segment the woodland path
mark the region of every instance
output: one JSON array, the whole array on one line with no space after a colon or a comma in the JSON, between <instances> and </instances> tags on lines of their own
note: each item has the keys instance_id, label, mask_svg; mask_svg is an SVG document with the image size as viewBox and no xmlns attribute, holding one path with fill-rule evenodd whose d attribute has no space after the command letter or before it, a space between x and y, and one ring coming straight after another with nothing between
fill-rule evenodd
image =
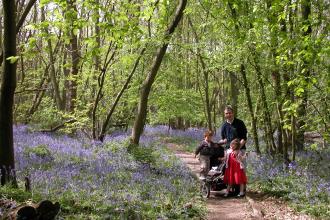
<instances>
[{"instance_id":1,"label":"woodland path","mask_svg":"<svg viewBox=\"0 0 330 220\"><path fill-rule=\"evenodd\" d=\"M210 198L207 199L206 203L208 212L207 215L207 220L226 220L259 219L294 220L309 220L314 219L309 216L297 213L289 207L285 202L273 197L261 194L260 192L252 192L248 190L246 198L238 198L232 197L226 198L222 197L223 192L211 192ZM175 155L183 161L196 176L199 172L199 162L192 153L182 151L180 146L171 143L167 143L167 146L174 151Z\"/></svg>"},{"instance_id":2,"label":"woodland path","mask_svg":"<svg viewBox=\"0 0 330 220\"><path fill-rule=\"evenodd\" d=\"M223 198L222 196L223 192L211 192L210 196L206 202L208 211L207 218L209 220L213 220L226 219L230 220L247 219L256 219L252 218L253 214L252 210L249 206L249 204L246 198L236 198L232 197L228 198ZM199 171L199 161L190 153L180 151L176 151L175 154L179 158L190 168L193 173L197 175Z\"/></svg>"}]
</instances>

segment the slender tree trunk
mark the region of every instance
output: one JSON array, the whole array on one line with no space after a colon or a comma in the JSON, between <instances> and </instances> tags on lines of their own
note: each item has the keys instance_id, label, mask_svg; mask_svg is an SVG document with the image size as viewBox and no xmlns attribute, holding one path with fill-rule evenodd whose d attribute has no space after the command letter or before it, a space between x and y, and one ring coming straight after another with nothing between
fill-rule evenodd
<instances>
[{"instance_id":1,"label":"slender tree trunk","mask_svg":"<svg viewBox=\"0 0 330 220\"><path fill-rule=\"evenodd\" d=\"M99 22L100 24L100 16L99 9L97 8L94 13L95 13L97 17L96 20L95 28L96 42L96 50L99 50L101 46L100 31ZM101 69L101 63L100 54L98 51L94 57L94 60L96 72L99 72ZM97 76L94 71L93 78L92 76L93 80L96 80L97 78ZM95 1L96 4L100 4L98 0ZM94 93L95 92L91 93L94 94Z\"/></svg>"},{"instance_id":2,"label":"slender tree trunk","mask_svg":"<svg viewBox=\"0 0 330 220\"><path fill-rule=\"evenodd\" d=\"M203 85L205 95L205 99L206 111L207 119L208 129L212 130L212 122L211 111L209 89L209 73L207 69L206 71L206 65L199 52L199 57L201 62L202 70L204 78L204 87Z\"/></svg>"},{"instance_id":3,"label":"slender tree trunk","mask_svg":"<svg viewBox=\"0 0 330 220\"><path fill-rule=\"evenodd\" d=\"M293 162L295 160L296 148L296 132L297 134L296 127L296 118L292 113L291 118L291 142L292 158ZM293 27L294 29L293 16L295 13L296 9L292 9L291 7L288 7L289 12L288 15L288 31L287 35L291 42L294 38ZM286 91L286 93L290 98L291 103L295 103L295 100L294 89L292 85L291 86L287 86L285 87ZM290 75L292 77L294 73L294 64L292 64L287 67L288 71L284 74L284 79L287 83L290 79ZM289 156L288 151L289 145L288 143L284 145L284 152L283 156L284 161L289 161ZM288 52L288 56L290 61L292 61L292 63L294 63L293 52L294 49L290 49ZM289 2L289 6L293 5L291 0L290 0ZM286 134L287 137L289 131L286 129L287 133Z\"/></svg>"},{"instance_id":4,"label":"slender tree trunk","mask_svg":"<svg viewBox=\"0 0 330 220\"><path fill-rule=\"evenodd\" d=\"M2 55L3 51L2 53L3 49L3 25L2 27L3 21L3 14L1 10L0 13L0 52ZM3 61L3 58L0 58L1 59L0 62L1 64ZM0 67L1 65L0 63Z\"/></svg>"},{"instance_id":5,"label":"slender tree trunk","mask_svg":"<svg viewBox=\"0 0 330 220\"><path fill-rule=\"evenodd\" d=\"M239 92L237 82L237 78L233 72L229 72L230 88L230 90L231 104L237 117L238 114L238 98ZM231 14L233 18L235 21L235 25L236 37L240 39L242 39L242 35L240 33L240 26L238 20L238 16L239 16L236 9L231 1L228 1L228 6L231 12ZM243 63L243 60L239 61Z\"/></svg>"},{"instance_id":6,"label":"slender tree trunk","mask_svg":"<svg viewBox=\"0 0 330 220\"><path fill-rule=\"evenodd\" d=\"M298 150L303 150L304 146L304 136L306 121L307 108L308 92L306 88L305 88L301 98L302 102L299 107L297 112L299 120L297 122L298 127L297 138L296 142ZM302 17L302 21L305 26L307 26L307 28L303 30L304 41L310 41L307 39L311 36L312 30L311 25L309 19L309 17L311 13L311 4L310 0L302 0L301 3ZM301 74L305 79L307 83L311 80L309 79L310 75L310 66L311 62L307 56L303 56L303 64L301 69L302 73ZM309 50L309 46L305 46L302 50L308 51Z\"/></svg>"},{"instance_id":7,"label":"slender tree trunk","mask_svg":"<svg viewBox=\"0 0 330 220\"><path fill-rule=\"evenodd\" d=\"M144 128L147 113L147 109L148 99L151 88L156 76L162 61L167 49L169 41L172 35L180 21L183 16L183 12L187 4L187 0L181 0L177 8L173 21L165 33L164 37L165 41L162 45L158 50L152 64L151 69L147 77L144 81L141 88L140 96L140 100L138 106L138 110L137 114L132 131L131 140L132 144L139 144L140 137L143 131L143 126Z\"/></svg>"},{"instance_id":8,"label":"slender tree trunk","mask_svg":"<svg viewBox=\"0 0 330 220\"><path fill-rule=\"evenodd\" d=\"M244 87L247 100L248 107L251 119L252 125L252 130L253 138L255 146L256 153L259 154L261 153L260 150L258 137L257 130L257 122L254 113L253 109L252 100L250 92L250 87L249 87L246 75L246 70L244 65L242 63L240 67L240 72L242 76L243 80L243 85Z\"/></svg>"},{"instance_id":9,"label":"slender tree trunk","mask_svg":"<svg viewBox=\"0 0 330 220\"><path fill-rule=\"evenodd\" d=\"M106 71L107 70L103 69L100 74L98 82L99 82L99 87L98 92L97 92L95 101L93 105L92 114L92 135L93 139L96 139L98 131L97 126L97 110L99 102L102 98L103 97L103 93L102 93L105 77Z\"/></svg>"},{"instance_id":10,"label":"slender tree trunk","mask_svg":"<svg viewBox=\"0 0 330 220\"><path fill-rule=\"evenodd\" d=\"M295 131L296 118L293 114L291 117L291 123L292 135L291 140L292 144L291 142L292 146L291 144L292 150L292 161L295 161L296 153L296 129ZM286 159L288 159L287 157Z\"/></svg>"},{"instance_id":11,"label":"slender tree trunk","mask_svg":"<svg viewBox=\"0 0 330 220\"><path fill-rule=\"evenodd\" d=\"M11 175L11 171L15 169L14 151L13 140L13 112L14 94L16 86L16 74L17 60L12 59L10 60L7 58L16 57L16 20L15 1L2 0L2 4L3 8L4 32L4 36L3 43L4 47L3 52L3 66L0 96L0 159L1 181L1 186L8 182ZM14 182L16 181L14 175L13 177Z\"/></svg>"},{"instance_id":12,"label":"slender tree trunk","mask_svg":"<svg viewBox=\"0 0 330 220\"><path fill-rule=\"evenodd\" d=\"M212 130L213 126L212 125L212 116L211 111L212 111L210 103L209 86L209 72L207 69L206 65L202 56L201 51L199 47L197 47L197 56L200 61L203 75L204 76L203 81L203 86L205 98L205 110L206 110L205 114L207 117L207 121L208 129ZM199 44L199 38L196 31L190 18L188 18L188 21L191 28L192 28L196 43Z\"/></svg>"},{"instance_id":13,"label":"slender tree trunk","mask_svg":"<svg viewBox=\"0 0 330 220\"><path fill-rule=\"evenodd\" d=\"M274 153L275 151L275 144L273 136L272 122L271 120L270 113L267 101L267 97L266 96L264 83L262 77L262 73L261 73L256 54L254 54L254 60L257 77L257 81L259 85L260 93L261 97L261 101L262 105L264 121L266 130L265 130L267 142L269 145L267 148L269 149L270 153Z\"/></svg>"},{"instance_id":14,"label":"slender tree trunk","mask_svg":"<svg viewBox=\"0 0 330 220\"><path fill-rule=\"evenodd\" d=\"M236 77L234 72L229 71L230 89L230 98L231 102L228 104L231 104L234 110L236 116L238 116L238 99L239 91L237 83L237 77Z\"/></svg>"},{"instance_id":15,"label":"slender tree trunk","mask_svg":"<svg viewBox=\"0 0 330 220\"><path fill-rule=\"evenodd\" d=\"M110 119L121 97L124 93L128 86L135 72L140 60L144 53L146 49L146 47L144 47L140 52L140 53L137 59L129 76L126 81L121 90L117 95L114 102L111 107L105 121L104 122L98 139L101 141L103 141L105 136L108 125L110 121Z\"/></svg>"},{"instance_id":16,"label":"slender tree trunk","mask_svg":"<svg viewBox=\"0 0 330 220\"><path fill-rule=\"evenodd\" d=\"M77 83L79 68L79 60L80 58L78 44L78 40L77 33L74 32L75 28L75 24L74 23L77 19L77 15L78 13L76 5L77 4L76 0L67 0L68 6L68 10L71 11L73 17L69 18L70 22L70 29L69 33L70 37L70 44L71 66L71 70L70 74L71 76L69 82L69 94L68 107L68 111L73 112L76 106L77 92Z\"/></svg>"},{"instance_id":17,"label":"slender tree trunk","mask_svg":"<svg viewBox=\"0 0 330 220\"><path fill-rule=\"evenodd\" d=\"M62 69L64 77L64 85L62 88L62 99L64 107L64 108L67 112L68 108L69 110L68 106L68 102L69 98L70 98L68 93L69 85L69 79L70 71L66 65L67 63L68 55L69 45L64 45L63 52L63 56L62 65L63 69Z\"/></svg>"},{"instance_id":18,"label":"slender tree trunk","mask_svg":"<svg viewBox=\"0 0 330 220\"><path fill-rule=\"evenodd\" d=\"M40 104L45 93L45 91L49 81L48 72L49 68L49 64L45 69L44 75L39 84L38 89L35 94L32 103L32 105L28 111L27 110L25 122L27 125L31 119L31 118L33 115L37 110Z\"/></svg>"},{"instance_id":19,"label":"slender tree trunk","mask_svg":"<svg viewBox=\"0 0 330 220\"><path fill-rule=\"evenodd\" d=\"M278 24L276 11L275 13L272 8L273 0L267 0L267 7L269 12L267 17L269 24L269 30L271 33L271 38L270 42L271 46L271 51L273 63L272 72L272 78L274 82L275 97L276 103L276 107L278 118L276 125L278 132L278 138L276 152L283 154L284 148L287 148L288 142L287 136L283 128L284 126L284 117L282 109L283 99L286 97L283 97L283 91L281 83L281 77L279 65L277 64L276 60L279 55L277 51L278 47L278 33L279 31L285 35L286 33L286 26L285 21L281 20L280 24ZM284 86L285 88L285 83Z\"/></svg>"},{"instance_id":20,"label":"slender tree trunk","mask_svg":"<svg viewBox=\"0 0 330 220\"><path fill-rule=\"evenodd\" d=\"M55 62L55 58L53 52L52 43L50 37L47 41L47 45L49 56L50 67L50 71L49 73L52 85L55 98L56 105L59 110L63 110L63 103L62 101L58 83L56 77ZM41 10L41 20L44 21L45 19L45 11L44 6ZM48 27L47 29L46 27L44 31L49 35Z\"/></svg>"},{"instance_id":21,"label":"slender tree trunk","mask_svg":"<svg viewBox=\"0 0 330 220\"><path fill-rule=\"evenodd\" d=\"M100 68L101 70L98 81L99 88L97 93L95 101L93 105L92 114L92 124L93 122L92 129L93 129L92 132L93 139L96 139L98 135L99 130L97 124L98 123L97 118L97 113L98 105L100 101L103 97L103 89L105 78L105 77L108 67L113 59L114 59L116 52L116 46L112 54L108 60L113 44L111 42L108 47L108 48L105 60L104 59L104 64L102 68Z\"/></svg>"}]
</instances>

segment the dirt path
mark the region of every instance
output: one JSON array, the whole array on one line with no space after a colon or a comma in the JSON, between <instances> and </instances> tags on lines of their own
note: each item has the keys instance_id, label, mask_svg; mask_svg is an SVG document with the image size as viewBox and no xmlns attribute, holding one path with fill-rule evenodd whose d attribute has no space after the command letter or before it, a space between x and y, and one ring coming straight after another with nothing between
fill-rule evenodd
<instances>
[{"instance_id":1,"label":"dirt path","mask_svg":"<svg viewBox=\"0 0 330 220\"><path fill-rule=\"evenodd\" d=\"M206 201L208 212L207 219L210 220L229 219L227 220L250 219L257 219L253 217L253 212L249 205L249 201L245 198L242 199L238 198L223 198L222 196L223 192L211 192L211 196ZM194 173L197 175L199 171L199 163L197 159L190 153L179 151L175 151L176 156L182 159L192 171Z\"/></svg>"},{"instance_id":2,"label":"dirt path","mask_svg":"<svg viewBox=\"0 0 330 220\"><path fill-rule=\"evenodd\" d=\"M257 192L253 192L247 191L247 195L244 199L236 198L223 198L222 196L223 192L211 192L211 196L206 201L208 211L207 220L226 220L257 219L286 220L311 220L318 219L301 213L297 213L287 205L285 201ZM181 159L197 176L199 172L199 161L194 157L192 153L184 152L175 144L167 143L168 147L174 151L177 157Z\"/></svg>"}]
</instances>

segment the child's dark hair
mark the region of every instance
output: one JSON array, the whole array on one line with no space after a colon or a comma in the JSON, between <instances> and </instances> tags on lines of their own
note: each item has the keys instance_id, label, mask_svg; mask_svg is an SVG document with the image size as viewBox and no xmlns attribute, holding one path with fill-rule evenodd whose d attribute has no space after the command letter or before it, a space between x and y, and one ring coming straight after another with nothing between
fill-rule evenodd
<instances>
[{"instance_id":1,"label":"child's dark hair","mask_svg":"<svg viewBox=\"0 0 330 220\"><path fill-rule=\"evenodd\" d=\"M240 143L238 139L235 139L231 141L230 146L234 145L233 151L234 150L239 150L240 148Z\"/></svg>"},{"instance_id":2,"label":"child's dark hair","mask_svg":"<svg viewBox=\"0 0 330 220\"><path fill-rule=\"evenodd\" d=\"M204 132L204 137L212 137L213 135L213 131L212 130L208 130Z\"/></svg>"}]
</instances>

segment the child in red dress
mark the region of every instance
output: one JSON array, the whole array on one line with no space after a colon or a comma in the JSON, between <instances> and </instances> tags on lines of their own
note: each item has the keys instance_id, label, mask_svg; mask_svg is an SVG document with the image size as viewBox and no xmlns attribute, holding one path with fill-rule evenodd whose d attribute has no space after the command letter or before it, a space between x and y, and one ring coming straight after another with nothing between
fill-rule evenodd
<instances>
[{"instance_id":1,"label":"child in red dress","mask_svg":"<svg viewBox=\"0 0 330 220\"><path fill-rule=\"evenodd\" d=\"M224 196L227 197L230 189L234 184L240 185L240 192L238 196L238 197L242 197L245 196L244 191L244 186L247 182L247 178L245 173L243 160L244 161L246 159L246 155L241 152L240 149L240 144L238 140L239 139L234 139L230 144L230 148L226 153L225 159L226 163L226 167L224 177L224 183L228 184L226 192Z\"/></svg>"}]
</instances>

